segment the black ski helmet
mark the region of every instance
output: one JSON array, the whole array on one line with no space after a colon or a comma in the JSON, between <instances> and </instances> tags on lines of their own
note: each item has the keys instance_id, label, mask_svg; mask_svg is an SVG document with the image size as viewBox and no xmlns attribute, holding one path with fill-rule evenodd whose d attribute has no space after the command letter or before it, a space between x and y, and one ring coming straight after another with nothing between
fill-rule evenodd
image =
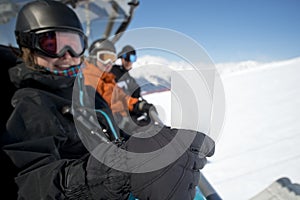
<instances>
[{"instance_id":1,"label":"black ski helmet","mask_svg":"<svg viewBox=\"0 0 300 200\"><path fill-rule=\"evenodd\" d=\"M109 51L115 53L116 53L116 50L114 45L110 40L106 39L99 39L95 41L90 45L89 50L89 54L93 56L95 56L98 50L99 52L99 50L106 51L104 50Z\"/></svg>"},{"instance_id":2,"label":"black ski helmet","mask_svg":"<svg viewBox=\"0 0 300 200\"><path fill-rule=\"evenodd\" d=\"M124 46L120 52L118 54L118 58L120 58L124 55L122 54L127 54L136 55L136 52L134 48L130 45L125 45L127 46Z\"/></svg>"},{"instance_id":3,"label":"black ski helmet","mask_svg":"<svg viewBox=\"0 0 300 200\"><path fill-rule=\"evenodd\" d=\"M23 47L33 48L32 43L32 38L37 31L44 31L67 30L74 31L80 33L84 35L83 29L80 20L76 14L71 8L64 4L60 2L52 0L36 0L29 3L22 7L18 14L16 21L15 32L16 39L19 47Z\"/></svg>"}]
</instances>

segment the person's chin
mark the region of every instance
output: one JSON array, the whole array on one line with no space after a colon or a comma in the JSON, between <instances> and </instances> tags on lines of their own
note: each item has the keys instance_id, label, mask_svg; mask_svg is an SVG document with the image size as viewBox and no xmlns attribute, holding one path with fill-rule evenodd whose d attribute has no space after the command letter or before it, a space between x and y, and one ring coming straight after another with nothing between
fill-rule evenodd
<instances>
[{"instance_id":1,"label":"person's chin","mask_svg":"<svg viewBox=\"0 0 300 200\"><path fill-rule=\"evenodd\" d=\"M113 66L106 66L105 69L106 72L110 72L112 67Z\"/></svg>"},{"instance_id":2,"label":"person's chin","mask_svg":"<svg viewBox=\"0 0 300 200\"><path fill-rule=\"evenodd\" d=\"M71 65L58 65L60 66L56 65L53 67L57 70L66 70L72 67Z\"/></svg>"}]
</instances>

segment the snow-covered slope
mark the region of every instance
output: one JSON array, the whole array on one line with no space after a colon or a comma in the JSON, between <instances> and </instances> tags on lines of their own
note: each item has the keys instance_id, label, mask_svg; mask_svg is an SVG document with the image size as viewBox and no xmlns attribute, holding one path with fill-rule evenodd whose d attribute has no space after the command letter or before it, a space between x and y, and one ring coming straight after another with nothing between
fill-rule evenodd
<instances>
[{"instance_id":1,"label":"snow-covered slope","mask_svg":"<svg viewBox=\"0 0 300 200\"><path fill-rule=\"evenodd\" d=\"M249 199L257 194L277 179L285 176L290 178L294 182L300 183L300 125L299 121L300 117L300 86L299 81L300 75L300 58L271 63L261 63L249 62L225 64L216 65L221 75L226 99L226 112L223 130L217 143L215 155L211 158L203 170L206 177L213 185L223 199L238 200ZM169 91L144 95L146 99L157 106L162 119L164 120L166 124L171 124L171 118L170 113L171 95ZM140 72L139 77L147 77L150 73L143 71L145 73ZM170 81L168 76L163 76L164 81ZM156 71L159 75L164 74L162 67L161 71Z\"/></svg>"}]
</instances>

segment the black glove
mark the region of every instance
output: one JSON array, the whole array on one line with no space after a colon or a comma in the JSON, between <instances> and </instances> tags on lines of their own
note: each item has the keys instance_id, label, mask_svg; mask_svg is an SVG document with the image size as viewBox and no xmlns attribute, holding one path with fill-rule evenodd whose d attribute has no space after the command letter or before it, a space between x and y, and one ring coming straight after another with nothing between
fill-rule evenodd
<instances>
[{"instance_id":1,"label":"black glove","mask_svg":"<svg viewBox=\"0 0 300 200\"><path fill-rule=\"evenodd\" d=\"M152 110L156 112L157 113L156 109L153 104L149 103L145 100L143 100L138 102L134 105L133 112L136 113L145 113L149 114L150 110Z\"/></svg>"},{"instance_id":2,"label":"black glove","mask_svg":"<svg viewBox=\"0 0 300 200\"><path fill-rule=\"evenodd\" d=\"M86 168L87 174L87 180L90 192L95 199L127 199L130 191L137 199L144 199L157 200L166 199L171 200L180 199L193 199L195 195L195 190L200 178L200 173L199 169L202 169L206 163L206 157L214 154L214 141L203 133L189 130L174 129L153 125L146 129L136 130L136 134L140 134L153 135L153 131L158 133L153 136L144 138L138 137L130 137L129 140L112 150L112 146L108 146L102 142L99 147L100 155L96 154L104 159L108 163L114 162L114 165L122 166L126 170L122 171L116 170L103 164L90 155ZM187 146L178 156L175 161L154 171L137 173L136 170L143 170L147 164L153 162L154 166L161 163L155 162L155 156L150 158L145 159L141 162L137 162L131 157L121 153L122 148L127 152L144 153L152 152L160 149L167 145L171 142L176 145L169 145L175 154L180 151L183 147ZM185 143L183 137L191 138L190 143ZM180 134L182 138L178 138L176 134Z\"/></svg>"},{"instance_id":3,"label":"black glove","mask_svg":"<svg viewBox=\"0 0 300 200\"><path fill-rule=\"evenodd\" d=\"M150 117L150 112L154 111L154 113L158 114L158 113L154 105L150 103L149 104L146 100L143 100L139 101L134 105L133 110L131 114L131 115L134 114L141 115L139 114L146 113L148 117L149 115Z\"/></svg>"},{"instance_id":4,"label":"black glove","mask_svg":"<svg viewBox=\"0 0 300 200\"><path fill-rule=\"evenodd\" d=\"M198 184L200 177L200 169L202 169L207 162L206 157L214 155L214 146L215 144L213 140L204 134L197 131L172 129L164 126L157 134L149 138L143 138L131 137L125 145L128 151L138 152L153 151L161 148L170 143L171 140L176 140L177 145L173 146L175 153L182 142L179 138L174 138L176 134L190 135L196 134L190 145L179 158L172 163L158 170L144 173L132 173L130 176L131 181L130 182L131 191L136 198L143 199L159 200L166 199L171 200L193 199L195 195L195 189ZM154 162L152 157L151 160L145 161L136 167L142 169L143 169L148 162Z\"/></svg>"},{"instance_id":5,"label":"black glove","mask_svg":"<svg viewBox=\"0 0 300 200\"><path fill-rule=\"evenodd\" d=\"M95 158L91 154L86 167L87 173L87 180L90 192L93 198L94 199L105 200L109 199L110 200L127 200L129 196L130 191L129 190L129 178L128 173L116 170L105 165L100 162Z\"/></svg>"}]
</instances>

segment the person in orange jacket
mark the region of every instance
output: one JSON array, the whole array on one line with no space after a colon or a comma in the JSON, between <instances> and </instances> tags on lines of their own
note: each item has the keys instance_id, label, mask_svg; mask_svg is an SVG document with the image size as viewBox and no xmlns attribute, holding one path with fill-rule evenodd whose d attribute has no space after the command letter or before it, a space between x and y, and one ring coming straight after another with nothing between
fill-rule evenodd
<instances>
[{"instance_id":1,"label":"person in orange jacket","mask_svg":"<svg viewBox=\"0 0 300 200\"><path fill-rule=\"evenodd\" d=\"M124 128L125 124L129 125L128 124L130 115L134 115L140 113L145 113L149 114L149 110L151 109L155 110L154 106L145 100L140 100L127 95L123 89L119 87L115 81L115 75L110 72L112 68L114 61L117 59L115 46L111 41L103 39L99 39L92 43L89 49L89 55L85 64L87 66L83 69L83 73L86 78L85 84L90 85L96 88L97 92L101 95L108 104L111 109L118 124L120 128Z\"/></svg>"}]
</instances>

